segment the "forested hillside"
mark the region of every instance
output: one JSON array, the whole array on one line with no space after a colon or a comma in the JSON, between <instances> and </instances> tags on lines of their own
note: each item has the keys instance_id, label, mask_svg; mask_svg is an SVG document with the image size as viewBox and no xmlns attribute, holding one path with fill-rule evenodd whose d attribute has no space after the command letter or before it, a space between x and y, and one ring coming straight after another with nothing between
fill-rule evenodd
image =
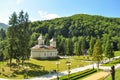
<instances>
[{"instance_id":1,"label":"forested hillside","mask_svg":"<svg viewBox=\"0 0 120 80\"><path fill-rule=\"evenodd\" d=\"M46 44L49 44L49 39L52 39L50 38L55 37L57 41L57 47L59 51L60 54L64 54L71 55L76 54L78 55L83 54L87 54L88 50L91 51L90 49L93 49L94 44L98 38L100 39L102 44L103 52L105 51L106 42L109 40L111 41L112 47L115 50L119 50L120 48L120 18L112 18L100 16L94 15L81 14L77 14L69 17L64 17L51 20L41 21L32 22L30 25L31 33L31 39L30 43L31 47L37 44L37 39L40 34L42 34L44 35L46 40L45 41ZM92 47L91 45L92 43ZM92 54L91 52L90 54Z\"/></svg>"}]
</instances>

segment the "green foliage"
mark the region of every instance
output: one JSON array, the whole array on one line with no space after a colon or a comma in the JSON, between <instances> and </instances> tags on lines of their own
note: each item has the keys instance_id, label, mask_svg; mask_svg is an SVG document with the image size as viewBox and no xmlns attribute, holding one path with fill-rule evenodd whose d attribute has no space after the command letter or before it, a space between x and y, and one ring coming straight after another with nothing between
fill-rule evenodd
<instances>
[{"instance_id":1,"label":"green foliage","mask_svg":"<svg viewBox=\"0 0 120 80\"><path fill-rule=\"evenodd\" d=\"M84 77L97 71L98 70L93 69L95 70L91 69L89 69L79 72L71 74L70 75L70 79L73 80L74 80ZM67 75L65 76L60 77L60 80L68 80L68 76Z\"/></svg>"},{"instance_id":2,"label":"green foliage","mask_svg":"<svg viewBox=\"0 0 120 80\"><path fill-rule=\"evenodd\" d=\"M29 19L28 19L29 17L27 13L24 14L24 13L25 12L21 11L18 16L15 11L14 13L13 13L10 18L9 23L10 26L7 31L8 47L9 58L10 60L10 65L12 62L12 58L14 58L18 60L18 61L21 60L22 60L22 64L26 58L27 59L28 59L30 55L29 54L29 47L30 49L29 44L30 37L29 32Z\"/></svg>"},{"instance_id":3,"label":"green foliage","mask_svg":"<svg viewBox=\"0 0 120 80\"><path fill-rule=\"evenodd\" d=\"M103 66L112 66L120 63L120 59L116 59L114 60L102 65Z\"/></svg>"},{"instance_id":4,"label":"green foliage","mask_svg":"<svg viewBox=\"0 0 120 80\"><path fill-rule=\"evenodd\" d=\"M102 52L102 48L100 39L97 39L96 43L95 43L93 51L93 55L91 56L93 56L93 60L96 61L97 61L98 65L98 69L99 67L99 62L103 59Z\"/></svg>"},{"instance_id":5,"label":"green foliage","mask_svg":"<svg viewBox=\"0 0 120 80\"><path fill-rule=\"evenodd\" d=\"M93 50L95 42L95 38L92 37L89 44L90 45L89 48L89 55L92 55L93 54Z\"/></svg>"},{"instance_id":6,"label":"green foliage","mask_svg":"<svg viewBox=\"0 0 120 80\"><path fill-rule=\"evenodd\" d=\"M105 55L107 58L111 58L114 57L113 46L112 42L108 39L106 43L105 50Z\"/></svg>"},{"instance_id":7,"label":"green foliage","mask_svg":"<svg viewBox=\"0 0 120 80\"><path fill-rule=\"evenodd\" d=\"M113 42L113 48L114 50L118 50L119 48L120 40L119 42L118 37L120 37L120 19L118 18L110 18L106 17L98 16L83 14L78 14L69 17L65 17L49 20L41 21L37 21L30 23L31 36L35 33L40 34L40 33L46 36L47 35L45 43L48 44L49 44L48 41L49 40L53 37L55 37L57 41L57 48L60 54L67 54L68 54L69 51L65 52L67 51L64 50L67 45L67 43L66 38L70 38L72 43L73 47L75 46L74 50L69 54L75 54L77 55L80 54L87 54L85 53L85 49L88 50L89 48L89 54L92 55L93 51L94 40L92 43L92 37L96 39L97 38L99 37L100 38L103 45L102 46L103 51L105 51L106 35L109 35ZM79 42L78 36L79 37L83 37L82 41ZM31 43L32 44L31 47L32 47L34 43L35 46L35 41L32 40ZM76 43L80 43L79 45ZM78 52L78 48L79 46L79 50ZM37 40L37 39L38 38L34 39ZM69 46L68 48L70 48ZM116 38L118 39L115 39Z\"/></svg>"},{"instance_id":8,"label":"green foliage","mask_svg":"<svg viewBox=\"0 0 120 80\"><path fill-rule=\"evenodd\" d=\"M6 34L4 29L1 28L0 31L0 40L4 40L6 38Z\"/></svg>"}]
</instances>

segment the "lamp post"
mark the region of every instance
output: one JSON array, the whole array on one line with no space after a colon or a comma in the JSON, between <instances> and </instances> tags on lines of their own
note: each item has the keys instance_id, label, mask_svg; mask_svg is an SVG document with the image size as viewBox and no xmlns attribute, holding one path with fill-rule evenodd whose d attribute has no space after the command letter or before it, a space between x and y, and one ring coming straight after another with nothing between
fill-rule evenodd
<instances>
[{"instance_id":1,"label":"lamp post","mask_svg":"<svg viewBox=\"0 0 120 80\"><path fill-rule=\"evenodd\" d=\"M66 64L68 67L68 80L71 80L69 79L70 77L70 70L71 62L67 61Z\"/></svg>"},{"instance_id":2,"label":"lamp post","mask_svg":"<svg viewBox=\"0 0 120 80\"><path fill-rule=\"evenodd\" d=\"M57 80L59 80L59 74L58 76L59 70L59 66L60 62L58 62L60 61L56 62L57 68Z\"/></svg>"}]
</instances>

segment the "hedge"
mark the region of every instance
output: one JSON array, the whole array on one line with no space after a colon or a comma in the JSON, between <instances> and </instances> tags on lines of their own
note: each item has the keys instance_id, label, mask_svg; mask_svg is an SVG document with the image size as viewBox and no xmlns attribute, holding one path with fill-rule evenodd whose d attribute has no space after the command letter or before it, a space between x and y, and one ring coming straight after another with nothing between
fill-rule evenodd
<instances>
[{"instance_id":1,"label":"hedge","mask_svg":"<svg viewBox=\"0 0 120 80\"><path fill-rule=\"evenodd\" d=\"M86 76L97 71L98 70L93 69L95 70L91 69L89 69L79 72L71 74L70 75L69 79L70 78L72 80L78 79ZM65 75L65 76L60 77L60 80L68 80L68 76L69 75Z\"/></svg>"}]
</instances>

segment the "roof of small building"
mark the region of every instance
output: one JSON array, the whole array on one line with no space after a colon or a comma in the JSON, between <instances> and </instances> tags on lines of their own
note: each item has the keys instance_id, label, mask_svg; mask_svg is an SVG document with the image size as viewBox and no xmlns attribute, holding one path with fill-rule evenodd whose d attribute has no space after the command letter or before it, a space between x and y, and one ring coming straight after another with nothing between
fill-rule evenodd
<instances>
[{"instance_id":1,"label":"roof of small building","mask_svg":"<svg viewBox=\"0 0 120 80\"><path fill-rule=\"evenodd\" d=\"M56 48L51 46L43 45L36 45L31 48L32 49L41 49L52 50L56 50Z\"/></svg>"},{"instance_id":2,"label":"roof of small building","mask_svg":"<svg viewBox=\"0 0 120 80\"><path fill-rule=\"evenodd\" d=\"M55 38L53 38L49 41L51 42L55 41Z\"/></svg>"},{"instance_id":3,"label":"roof of small building","mask_svg":"<svg viewBox=\"0 0 120 80\"><path fill-rule=\"evenodd\" d=\"M44 39L43 38L42 33L38 38L38 40Z\"/></svg>"}]
</instances>

